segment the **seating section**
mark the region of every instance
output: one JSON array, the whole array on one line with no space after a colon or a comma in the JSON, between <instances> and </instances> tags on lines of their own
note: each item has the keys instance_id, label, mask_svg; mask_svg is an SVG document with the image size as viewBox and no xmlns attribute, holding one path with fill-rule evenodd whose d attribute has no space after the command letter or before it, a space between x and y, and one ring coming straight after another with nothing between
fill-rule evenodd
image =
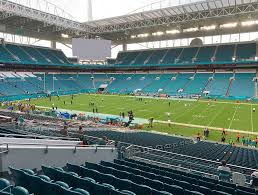
<instances>
[{"instance_id":1,"label":"seating section","mask_svg":"<svg viewBox=\"0 0 258 195\"><path fill-rule=\"evenodd\" d=\"M258 151L239 147L233 147L229 145L225 145L221 144L205 142L200 142L193 144L191 140L180 138L163 135L144 132L126 133L114 131L87 131L87 135L89 136L101 138L105 136L112 140L148 147L152 147L161 149L176 154L171 154L171 157L176 160L176 163L180 162L181 165L185 164L191 166L196 162L201 163L197 158L199 158L213 161L214 162L220 162L225 159L229 164L232 164L238 166L251 168L255 169L258 162ZM157 154L153 152L154 159L160 157L165 157L170 154L157 152ZM190 158L185 162L185 157L181 157L180 154L196 157L194 158ZM215 163L215 168L219 164ZM169 159L170 161L173 159Z\"/></svg>"},{"instance_id":2,"label":"seating section","mask_svg":"<svg viewBox=\"0 0 258 195\"><path fill-rule=\"evenodd\" d=\"M249 61L255 59L256 53L256 43L251 43L247 44L241 44L237 45L236 55L236 59L239 61Z\"/></svg>"},{"instance_id":3,"label":"seating section","mask_svg":"<svg viewBox=\"0 0 258 195\"><path fill-rule=\"evenodd\" d=\"M153 49L136 51L120 52L117 57L116 64L119 65L126 65L135 64L139 65L160 64L167 65L165 64L183 66L188 65L199 64L222 63L230 63L234 61L238 62L251 61L255 61L256 53L256 43L240 43L238 44L232 44L213 46L191 47L180 48L160 49Z\"/></svg>"},{"instance_id":4,"label":"seating section","mask_svg":"<svg viewBox=\"0 0 258 195\"><path fill-rule=\"evenodd\" d=\"M44 175L37 175L32 170L26 169L20 169L10 168L12 174L16 185L21 186L30 193L42 195L44 194L55 195L63 194L100 195L120 195L124 194L131 195L201 195L227 195L231 194L240 195L256 195L256 190L248 186L242 186L203 175L197 174L191 171L187 171L171 168L167 168L157 165L150 164L142 161L131 159L125 159L123 160L114 160L114 162L107 162L103 161L99 164L87 162L82 166L74 165L68 163L65 168L53 167L41 165Z\"/></svg>"},{"instance_id":5,"label":"seating section","mask_svg":"<svg viewBox=\"0 0 258 195\"><path fill-rule=\"evenodd\" d=\"M4 72L3 75L0 71L0 96L6 96L28 94L36 94L46 92L69 92L73 91L74 93L85 92L97 92L99 87L103 84L107 84L106 92L113 93L128 94L138 92L151 95L158 94L167 94L171 96L179 96L204 95L203 92L208 91L210 96L221 97L229 96L241 99L250 98L254 96L255 86L253 80L255 73L215 73L182 73L160 74L53 74L45 74L20 75L10 72ZM230 78L235 78L231 83Z\"/></svg>"},{"instance_id":6,"label":"seating section","mask_svg":"<svg viewBox=\"0 0 258 195\"><path fill-rule=\"evenodd\" d=\"M251 97L254 93L254 88L255 83L249 78L255 78L256 76L255 74L244 73L240 74L236 74L235 77L235 81L234 79L230 90L230 96L237 97Z\"/></svg>"},{"instance_id":7,"label":"seating section","mask_svg":"<svg viewBox=\"0 0 258 195\"><path fill-rule=\"evenodd\" d=\"M40 47L32 46L20 45L12 44L6 43L8 44L0 45L0 62L3 63L8 63L25 64L29 64L38 65L36 64L45 65L54 65L71 64L68 59L62 51L53 49Z\"/></svg>"},{"instance_id":8,"label":"seating section","mask_svg":"<svg viewBox=\"0 0 258 195\"><path fill-rule=\"evenodd\" d=\"M154 49L134 51L119 52L116 59L108 59L107 61L109 65L135 65L139 66L144 65L177 65L181 66L192 65L216 63L246 62L254 62L256 59L256 43L241 43L237 44L212 46L192 47L161 49ZM6 43L0 45L0 63L7 63L37 65L70 65L72 64L61 50L59 50L43 47L22 45Z\"/></svg>"},{"instance_id":9,"label":"seating section","mask_svg":"<svg viewBox=\"0 0 258 195\"><path fill-rule=\"evenodd\" d=\"M219 161L226 160L229 164L233 164L239 166L253 168L255 169L257 167L258 159L258 151L250 149L238 147L232 147L232 146L213 143L203 142L198 142L198 143L190 145L181 145L178 147L167 149L167 151L195 157L214 161Z\"/></svg>"},{"instance_id":10,"label":"seating section","mask_svg":"<svg viewBox=\"0 0 258 195\"><path fill-rule=\"evenodd\" d=\"M0 178L0 195L29 195L29 194L28 190L20 186L13 187L11 183L7 180L2 178Z\"/></svg>"},{"instance_id":11,"label":"seating section","mask_svg":"<svg viewBox=\"0 0 258 195\"><path fill-rule=\"evenodd\" d=\"M127 132L129 133L108 130L106 131L91 130L93 131L87 131L87 135L89 136L102 138L105 136L112 140L138 145L149 147L156 147L157 145L174 144L172 143L178 144L182 142L183 143L191 143L191 140L176 137L150 133L146 132Z\"/></svg>"},{"instance_id":12,"label":"seating section","mask_svg":"<svg viewBox=\"0 0 258 195\"><path fill-rule=\"evenodd\" d=\"M179 59L177 63L192 64L190 63L194 62L194 58L196 57L198 49L200 48L197 47L191 47L187 48L184 48L182 54L181 54Z\"/></svg>"},{"instance_id":13,"label":"seating section","mask_svg":"<svg viewBox=\"0 0 258 195\"><path fill-rule=\"evenodd\" d=\"M209 46L205 47L200 47L198 54L196 57L196 62L211 62L216 50L216 46Z\"/></svg>"}]
</instances>

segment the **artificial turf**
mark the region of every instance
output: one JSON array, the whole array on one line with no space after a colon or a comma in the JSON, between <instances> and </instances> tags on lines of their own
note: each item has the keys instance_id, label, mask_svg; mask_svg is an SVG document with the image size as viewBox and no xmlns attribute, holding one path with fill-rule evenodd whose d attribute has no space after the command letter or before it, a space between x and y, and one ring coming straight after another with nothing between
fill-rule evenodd
<instances>
[{"instance_id":1,"label":"artificial turf","mask_svg":"<svg viewBox=\"0 0 258 195\"><path fill-rule=\"evenodd\" d=\"M170 121L179 123L199 125L210 127L214 127L246 131L247 136L249 132L258 132L258 104L245 103L227 102L217 101L175 100L161 99L145 98L141 101L136 97L116 95L79 94L74 96L73 101L71 96L61 96L58 101L58 97L52 97L50 102L50 98L34 99L30 103L40 106L52 108L53 103L55 107L70 110L74 110L92 112L94 108L98 108L99 113L119 115L120 111L126 113L131 109L134 113L135 117L140 118L148 119L153 116L155 120L162 121ZM169 126L160 122L156 122L152 130L173 134L188 136L195 136L198 132L202 133L203 128L187 127L179 125L173 125ZM219 141L221 135L220 131L213 130L209 139ZM228 137L235 138L235 133L229 133ZM90 101L94 103L94 106L89 105ZM251 111L256 107L256 112ZM144 127L148 130L150 128Z\"/></svg>"}]
</instances>

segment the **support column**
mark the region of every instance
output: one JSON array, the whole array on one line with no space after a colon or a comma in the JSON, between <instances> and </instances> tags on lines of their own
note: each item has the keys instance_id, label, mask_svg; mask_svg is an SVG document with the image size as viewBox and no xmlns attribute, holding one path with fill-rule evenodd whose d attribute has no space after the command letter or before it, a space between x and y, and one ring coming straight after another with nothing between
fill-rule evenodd
<instances>
[{"instance_id":1,"label":"support column","mask_svg":"<svg viewBox=\"0 0 258 195\"><path fill-rule=\"evenodd\" d=\"M123 51L127 51L127 44L125 43L122 45L123 49L122 47Z\"/></svg>"},{"instance_id":2,"label":"support column","mask_svg":"<svg viewBox=\"0 0 258 195\"><path fill-rule=\"evenodd\" d=\"M51 41L51 48L56 49L56 41Z\"/></svg>"}]
</instances>

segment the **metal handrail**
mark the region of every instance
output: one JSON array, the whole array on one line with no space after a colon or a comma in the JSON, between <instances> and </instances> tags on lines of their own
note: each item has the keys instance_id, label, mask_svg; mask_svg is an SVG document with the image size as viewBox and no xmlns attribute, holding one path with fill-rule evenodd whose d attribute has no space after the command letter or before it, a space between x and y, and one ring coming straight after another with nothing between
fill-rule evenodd
<instances>
[{"instance_id":1,"label":"metal handrail","mask_svg":"<svg viewBox=\"0 0 258 195\"><path fill-rule=\"evenodd\" d=\"M32 135L28 134L26 135L12 134L8 134L0 133L0 138L1 136L6 137L19 137L24 138L22 137L26 138L30 137L33 138L31 137L37 138L41 138L45 139L47 138L52 140L52 139L56 140L55 139L71 141L79 141L79 139L78 138L74 138L60 137L53 137L41 135Z\"/></svg>"},{"instance_id":2,"label":"metal handrail","mask_svg":"<svg viewBox=\"0 0 258 195\"><path fill-rule=\"evenodd\" d=\"M114 145L80 145L76 144L78 145L61 144L50 144L34 143L18 143L4 142L6 143L1 143L0 146L3 145L7 145L7 146L11 145L18 146L43 146L52 147L50 146L55 147L55 146L64 147L77 147L81 148L79 147L85 148L85 146L87 146L87 148L92 147L97 147L110 148L114 147Z\"/></svg>"},{"instance_id":3,"label":"metal handrail","mask_svg":"<svg viewBox=\"0 0 258 195\"><path fill-rule=\"evenodd\" d=\"M137 160L139 159L140 161L155 162L155 165L161 165L161 166L170 168L171 167L176 168L182 170L189 171L197 173L201 173L202 175L206 175L214 178L214 174L212 174L204 172L199 171L192 169L179 166L168 164L165 163L152 160L139 157L135 157L132 159L137 159Z\"/></svg>"},{"instance_id":4,"label":"metal handrail","mask_svg":"<svg viewBox=\"0 0 258 195\"><path fill-rule=\"evenodd\" d=\"M220 165L220 162L215 161L201 158L191 156L187 155L180 154L166 151L150 148L141 146L133 145L132 146L136 148L143 149L142 151L146 151L150 152L151 151L155 151L161 153L180 156L183 157L185 157L198 160L202 161L216 164ZM254 171L257 169L254 169L246 167L238 166L239 165L228 164L228 166L236 168L246 169L247 170Z\"/></svg>"}]
</instances>

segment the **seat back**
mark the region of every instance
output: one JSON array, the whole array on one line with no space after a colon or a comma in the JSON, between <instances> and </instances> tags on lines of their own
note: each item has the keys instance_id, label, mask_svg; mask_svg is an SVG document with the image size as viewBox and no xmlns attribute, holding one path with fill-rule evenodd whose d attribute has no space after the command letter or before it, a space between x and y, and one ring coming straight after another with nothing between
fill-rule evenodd
<instances>
[{"instance_id":1,"label":"seat back","mask_svg":"<svg viewBox=\"0 0 258 195\"><path fill-rule=\"evenodd\" d=\"M16 188L15 186L12 190L12 194L15 195L29 195L29 194L28 190L22 187L18 186Z\"/></svg>"},{"instance_id":2,"label":"seat back","mask_svg":"<svg viewBox=\"0 0 258 195\"><path fill-rule=\"evenodd\" d=\"M245 185L246 178L243 174L235 172L233 172L232 175L232 180L234 184L237 184L243 186Z\"/></svg>"},{"instance_id":3,"label":"seat back","mask_svg":"<svg viewBox=\"0 0 258 195\"><path fill-rule=\"evenodd\" d=\"M3 178L0 178L0 190L2 190L10 186L11 186L10 182L7 180Z\"/></svg>"},{"instance_id":4,"label":"seat back","mask_svg":"<svg viewBox=\"0 0 258 195\"><path fill-rule=\"evenodd\" d=\"M231 177L231 173L227 171L221 170L218 171L219 180L229 182Z\"/></svg>"}]
</instances>

